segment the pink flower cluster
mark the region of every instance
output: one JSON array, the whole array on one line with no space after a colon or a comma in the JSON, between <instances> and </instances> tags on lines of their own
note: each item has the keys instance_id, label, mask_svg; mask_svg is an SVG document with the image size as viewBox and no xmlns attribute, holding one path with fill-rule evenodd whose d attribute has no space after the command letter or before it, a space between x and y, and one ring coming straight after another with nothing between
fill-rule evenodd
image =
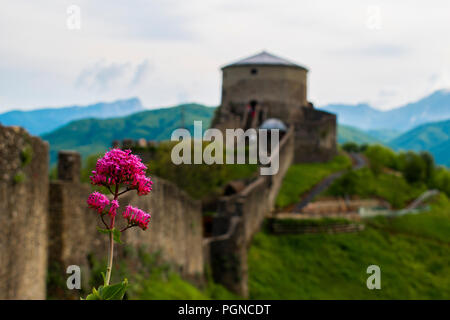
<instances>
[{"instance_id":1,"label":"pink flower cluster","mask_svg":"<svg viewBox=\"0 0 450 320\"><path fill-rule=\"evenodd\" d=\"M111 217L113 217L116 215L119 205L117 200L114 200L110 201L105 195L101 193L96 191L91 194L88 198L87 203L89 207L94 209L100 214L104 214L107 206L111 206L110 207L108 212Z\"/></svg>"},{"instance_id":2,"label":"pink flower cluster","mask_svg":"<svg viewBox=\"0 0 450 320\"><path fill-rule=\"evenodd\" d=\"M136 189L139 195L147 195L152 189L152 182L150 178L145 176L145 174L147 167L143 164L138 156L131 154L131 150L123 150L116 148L107 152L104 157L98 160L96 165L96 169L92 172L93 176L90 177L92 184L103 186L110 186L118 184L122 184L126 186L130 189Z\"/></svg>"},{"instance_id":3,"label":"pink flower cluster","mask_svg":"<svg viewBox=\"0 0 450 320\"><path fill-rule=\"evenodd\" d=\"M117 211L117 210L119 207L119 202L116 200L112 200L111 203L109 213L110 216L113 217L116 215Z\"/></svg>"},{"instance_id":4,"label":"pink flower cluster","mask_svg":"<svg viewBox=\"0 0 450 320\"><path fill-rule=\"evenodd\" d=\"M147 213L140 209L134 207L130 205L128 205L122 215L126 219L127 219L129 224L131 225L135 225L139 226L142 230L146 230L150 221L151 215Z\"/></svg>"},{"instance_id":5,"label":"pink flower cluster","mask_svg":"<svg viewBox=\"0 0 450 320\"><path fill-rule=\"evenodd\" d=\"M150 178L145 176L147 167L142 163L140 158L132 154L130 150L123 150L116 148L106 152L104 156L98 160L95 169L90 177L92 184L107 187L114 197L111 201L103 194L99 192L95 192L90 195L87 201L88 205L102 215L108 213L111 218L111 223L108 229L114 229L114 218L119 207L118 197L125 192L132 190L137 190L138 195L147 195L152 189L152 182ZM130 227L139 226L142 230L147 230L150 220L150 214L132 206L128 205L122 215L128 222L128 226L123 231ZM120 187L126 187L126 189L119 192Z\"/></svg>"}]
</instances>

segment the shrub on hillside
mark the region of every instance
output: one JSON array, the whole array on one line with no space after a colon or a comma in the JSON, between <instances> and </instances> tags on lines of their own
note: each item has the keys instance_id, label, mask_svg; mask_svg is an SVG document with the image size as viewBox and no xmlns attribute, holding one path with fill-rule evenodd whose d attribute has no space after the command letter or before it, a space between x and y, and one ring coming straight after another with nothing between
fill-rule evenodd
<instances>
[{"instance_id":1,"label":"shrub on hillside","mask_svg":"<svg viewBox=\"0 0 450 320\"><path fill-rule=\"evenodd\" d=\"M400 167L403 174L406 180L410 183L415 183L421 181L425 181L425 174L426 166L424 162L420 156L412 152L406 152L399 155L400 163Z\"/></svg>"},{"instance_id":2,"label":"shrub on hillside","mask_svg":"<svg viewBox=\"0 0 450 320\"><path fill-rule=\"evenodd\" d=\"M177 142L166 142L160 144L156 150L154 159L152 159L150 170L154 175L168 180L174 183L179 187L185 190L192 198L200 199L217 194L226 183L233 180L250 178L256 174L258 165L256 164L214 164L208 165L204 163L194 165L184 164L176 165L172 162L171 157L172 146ZM205 147L206 143L202 146Z\"/></svg>"},{"instance_id":3,"label":"shrub on hillside","mask_svg":"<svg viewBox=\"0 0 450 320\"><path fill-rule=\"evenodd\" d=\"M353 142L347 142L342 145L342 149L347 152L359 152L360 150L360 148L358 144Z\"/></svg>"},{"instance_id":4,"label":"shrub on hillside","mask_svg":"<svg viewBox=\"0 0 450 320\"><path fill-rule=\"evenodd\" d=\"M171 157L172 148L177 142L161 142L153 152L153 158L149 167L149 171L154 175L172 182L185 191L193 198L198 199L216 195L227 182L238 179L248 179L257 173L257 164L214 164L208 165L204 163L193 165L186 165L184 164L176 165L172 162ZM85 159L81 175L81 182L89 182L89 178L91 171L101 154L93 154ZM203 147L207 146L206 142Z\"/></svg>"},{"instance_id":5,"label":"shrub on hillside","mask_svg":"<svg viewBox=\"0 0 450 320\"><path fill-rule=\"evenodd\" d=\"M365 152L368 146L367 144L358 144L354 142L347 142L343 144L342 143L341 148L345 151L351 153L360 153Z\"/></svg>"},{"instance_id":6,"label":"shrub on hillside","mask_svg":"<svg viewBox=\"0 0 450 320\"><path fill-rule=\"evenodd\" d=\"M381 145L372 145L367 147L364 153L367 158L368 158L370 163L370 167L374 174L379 174L382 170L383 167L387 167L393 169L397 169L398 166L396 153L392 150L388 148Z\"/></svg>"},{"instance_id":7,"label":"shrub on hillside","mask_svg":"<svg viewBox=\"0 0 450 320\"><path fill-rule=\"evenodd\" d=\"M386 200L395 208L402 208L407 205L408 202L416 198L428 188L423 184L410 184L401 176L383 173L377 175L367 168L366 168L355 171L351 171L345 174L334 182L326 192L327 195L336 196L347 196L356 195L362 197L378 197Z\"/></svg>"}]
</instances>

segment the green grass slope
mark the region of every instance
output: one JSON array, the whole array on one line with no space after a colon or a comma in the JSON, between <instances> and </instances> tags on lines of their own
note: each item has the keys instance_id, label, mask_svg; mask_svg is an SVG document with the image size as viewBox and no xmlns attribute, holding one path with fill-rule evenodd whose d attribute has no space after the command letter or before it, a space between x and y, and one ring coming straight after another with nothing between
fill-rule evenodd
<instances>
[{"instance_id":1,"label":"green grass slope","mask_svg":"<svg viewBox=\"0 0 450 320\"><path fill-rule=\"evenodd\" d=\"M450 299L450 201L444 196L440 196L438 202L434 204L431 211L415 215L407 215L393 219L379 218L369 221L366 230L359 233L330 235L331 234L305 235L272 235L264 231L256 234L249 253L249 282L250 298L255 299ZM366 286L367 275L366 270L372 263L381 267L381 290L369 290Z\"/></svg>"},{"instance_id":2,"label":"green grass slope","mask_svg":"<svg viewBox=\"0 0 450 320\"><path fill-rule=\"evenodd\" d=\"M183 280L176 272L172 272L163 276L159 274L144 278L137 277L134 283L130 285L129 295L129 299L134 300L217 300L223 300L242 299L230 292L222 286L209 280L204 289L201 289L185 280Z\"/></svg>"},{"instance_id":3,"label":"green grass slope","mask_svg":"<svg viewBox=\"0 0 450 320\"><path fill-rule=\"evenodd\" d=\"M173 131L181 126L182 116L182 106L145 111L137 113L124 117L108 119L86 119L72 122L48 134L43 135L42 138L50 143L50 153L51 163L56 160L58 150L74 150L79 152L85 157L91 154L102 152L109 148L114 140L131 139L138 139L142 138L159 141L169 139ZM203 128L208 128L214 112L215 108L207 107L196 104L184 105L184 119L188 129L192 132L194 120L198 120L203 122Z\"/></svg>"},{"instance_id":4,"label":"green grass slope","mask_svg":"<svg viewBox=\"0 0 450 320\"><path fill-rule=\"evenodd\" d=\"M315 185L332 173L351 167L351 160L345 155L336 156L332 161L325 163L309 163L295 164L290 166L284 178L278 195L276 199L276 207L283 208L299 201L301 195L311 189Z\"/></svg>"}]
</instances>

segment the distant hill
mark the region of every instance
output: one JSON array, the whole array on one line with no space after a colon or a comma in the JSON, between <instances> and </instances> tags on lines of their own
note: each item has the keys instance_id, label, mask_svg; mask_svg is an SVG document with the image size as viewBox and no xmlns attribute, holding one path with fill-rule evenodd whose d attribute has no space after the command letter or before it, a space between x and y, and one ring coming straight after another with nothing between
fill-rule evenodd
<instances>
[{"instance_id":1,"label":"distant hill","mask_svg":"<svg viewBox=\"0 0 450 320\"><path fill-rule=\"evenodd\" d=\"M120 100L109 103L102 102L86 106L74 106L59 108L49 108L26 111L12 111L0 114L0 123L7 126L14 125L23 127L33 135L40 135L51 131L74 120L88 118L111 118L124 116L144 110L140 101L138 98L130 98L132 99Z\"/></svg>"},{"instance_id":2,"label":"distant hill","mask_svg":"<svg viewBox=\"0 0 450 320\"><path fill-rule=\"evenodd\" d=\"M396 150L428 151L433 154L437 163L439 164L450 165L450 120L447 121L435 122L425 124L417 127L399 136L388 143L389 146Z\"/></svg>"},{"instance_id":3,"label":"distant hill","mask_svg":"<svg viewBox=\"0 0 450 320\"><path fill-rule=\"evenodd\" d=\"M103 152L110 147L114 140L131 139L138 139L143 138L158 141L171 138L172 131L180 127L182 119L182 110L184 107L184 119L188 129L193 133L193 124L194 120L199 120L203 122L204 129L209 127L215 108L205 106L196 104L187 104L174 107L152 110L135 113L129 116L110 119L87 119L74 121L50 133L42 135L42 138L50 143L50 157L53 164L56 160L58 150L74 150L79 152L84 156L99 152Z\"/></svg>"},{"instance_id":4,"label":"distant hill","mask_svg":"<svg viewBox=\"0 0 450 320\"><path fill-rule=\"evenodd\" d=\"M450 90L439 90L415 102L387 111L379 111L366 104L351 105L343 104L331 104L321 107L321 109L337 114L339 124L349 125L366 131L370 130L387 129L403 132L425 123L450 119Z\"/></svg>"},{"instance_id":5,"label":"distant hill","mask_svg":"<svg viewBox=\"0 0 450 320\"><path fill-rule=\"evenodd\" d=\"M378 118L381 111L377 110L366 104L349 105L347 104L330 104L323 107L318 108L336 114L338 123L342 125L346 125L350 126L364 130L375 129L376 127L376 118Z\"/></svg>"},{"instance_id":6,"label":"distant hill","mask_svg":"<svg viewBox=\"0 0 450 320\"><path fill-rule=\"evenodd\" d=\"M430 152L434 157L436 163L444 165L448 167L450 167L450 140L447 140L429 149Z\"/></svg>"},{"instance_id":7,"label":"distant hill","mask_svg":"<svg viewBox=\"0 0 450 320\"><path fill-rule=\"evenodd\" d=\"M162 140L169 139L173 130L181 126L182 112L182 107L184 108L185 122L192 131L193 120L202 120L204 128L209 127L215 108L205 106L197 104L187 104L174 107L144 111L121 117L106 119L95 119L91 118L73 121L49 133L42 135L43 139L49 141L51 149L50 154L52 164L56 160L57 150L77 150L84 156L103 151L110 147L113 140L132 139L144 138L150 140ZM374 129L366 131L354 126L338 124L338 143L343 143L351 141L360 144L382 143L391 147L396 150L412 150L417 151L426 150L433 154L438 164L450 165L449 157L450 153L450 121L434 122L421 125L400 135L396 129ZM139 109L142 108L138 99L131 99L109 104L99 104L81 108L87 110L92 108L109 109L102 112L95 111L95 117L101 112L101 117L105 117L105 113L115 109L107 107L116 104L118 109L129 104ZM368 112L373 114L369 106L361 106Z\"/></svg>"},{"instance_id":8,"label":"distant hill","mask_svg":"<svg viewBox=\"0 0 450 320\"><path fill-rule=\"evenodd\" d=\"M56 160L58 150L74 150L80 152L84 157L91 154L104 151L109 148L114 140L133 139L164 140L169 139L173 130L181 126L181 108L184 107L185 121L188 129L192 132L193 120L199 120L203 121L203 130L209 127L215 108L205 106L196 104L187 104L174 107L146 111L137 113L124 117L109 119L86 119L74 121L52 132L42 135L42 138L50 143L50 153L51 161L53 164ZM340 125L338 128L338 143L344 143L350 141L360 144L367 143L377 143L381 141L356 128Z\"/></svg>"},{"instance_id":9,"label":"distant hill","mask_svg":"<svg viewBox=\"0 0 450 320\"><path fill-rule=\"evenodd\" d=\"M358 144L367 144L380 143L381 141L361 130L354 127L343 125L338 125L338 135L337 139L339 144L342 144L348 142L354 142Z\"/></svg>"},{"instance_id":10,"label":"distant hill","mask_svg":"<svg viewBox=\"0 0 450 320\"><path fill-rule=\"evenodd\" d=\"M377 130L370 130L366 131L367 134L372 137L380 141L381 142L386 143L394 139L399 136L401 132L391 129L381 129Z\"/></svg>"}]
</instances>

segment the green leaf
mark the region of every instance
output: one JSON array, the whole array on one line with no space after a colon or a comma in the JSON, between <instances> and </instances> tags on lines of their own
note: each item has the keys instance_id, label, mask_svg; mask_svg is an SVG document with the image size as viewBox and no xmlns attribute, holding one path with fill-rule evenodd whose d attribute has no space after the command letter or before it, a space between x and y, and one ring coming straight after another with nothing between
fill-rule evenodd
<instances>
[{"instance_id":1,"label":"green leaf","mask_svg":"<svg viewBox=\"0 0 450 320\"><path fill-rule=\"evenodd\" d=\"M97 227L98 232L105 234L108 234L112 231L109 229L104 229Z\"/></svg>"},{"instance_id":2,"label":"green leaf","mask_svg":"<svg viewBox=\"0 0 450 320\"><path fill-rule=\"evenodd\" d=\"M97 291L94 287L93 289L93 293L89 294L86 298L86 300L102 300L102 298L99 291ZM99 287L100 292L102 289L102 287Z\"/></svg>"},{"instance_id":3,"label":"green leaf","mask_svg":"<svg viewBox=\"0 0 450 320\"><path fill-rule=\"evenodd\" d=\"M88 295L85 300L101 300L100 298L95 295L91 293L91 294Z\"/></svg>"},{"instance_id":4,"label":"green leaf","mask_svg":"<svg viewBox=\"0 0 450 320\"><path fill-rule=\"evenodd\" d=\"M98 290L99 295L102 300L122 300L128 286L128 280L125 278L121 283L105 286L99 287L99 292Z\"/></svg>"},{"instance_id":5,"label":"green leaf","mask_svg":"<svg viewBox=\"0 0 450 320\"><path fill-rule=\"evenodd\" d=\"M104 284L106 284L106 277L104 272L101 272L101 273L103 280Z\"/></svg>"},{"instance_id":6,"label":"green leaf","mask_svg":"<svg viewBox=\"0 0 450 320\"><path fill-rule=\"evenodd\" d=\"M123 244L123 242L121 240L121 233L118 229L114 228L112 230L113 233L113 237L114 241L118 243Z\"/></svg>"}]
</instances>

